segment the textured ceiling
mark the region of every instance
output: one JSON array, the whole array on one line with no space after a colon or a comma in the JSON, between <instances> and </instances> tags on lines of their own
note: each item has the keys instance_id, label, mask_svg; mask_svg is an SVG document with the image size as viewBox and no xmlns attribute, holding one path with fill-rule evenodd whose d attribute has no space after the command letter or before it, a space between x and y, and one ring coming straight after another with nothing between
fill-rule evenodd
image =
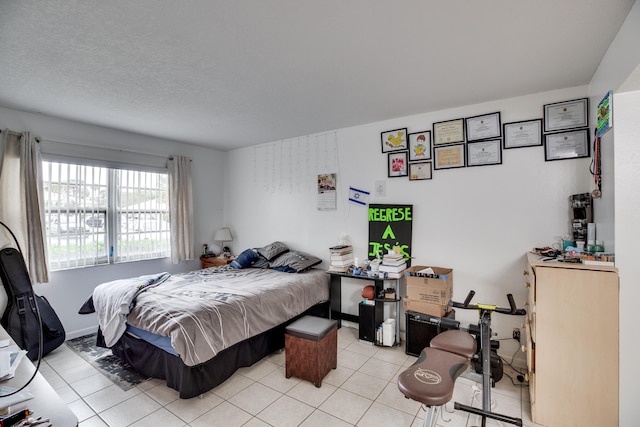
<instances>
[{"instance_id":1,"label":"textured ceiling","mask_svg":"<svg viewBox=\"0 0 640 427\"><path fill-rule=\"evenodd\" d=\"M227 0L139 0L79 1L1 0L0 5L0 106L85 122L162 138L219 148L225 150L408 115L556 89L588 84L635 0L529 0L399 0L389 1L351 0Z\"/></svg>"}]
</instances>

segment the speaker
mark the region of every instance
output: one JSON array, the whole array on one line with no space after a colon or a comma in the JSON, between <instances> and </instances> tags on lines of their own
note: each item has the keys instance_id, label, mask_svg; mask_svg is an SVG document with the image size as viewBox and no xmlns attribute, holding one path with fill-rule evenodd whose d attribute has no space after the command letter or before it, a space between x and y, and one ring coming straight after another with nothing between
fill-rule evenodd
<instances>
[{"instance_id":1,"label":"speaker","mask_svg":"<svg viewBox=\"0 0 640 427\"><path fill-rule=\"evenodd\" d=\"M361 303L359 305L359 339L362 340L374 343L376 342L376 334L377 328L383 321L383 304L377 304L373 305Z\"/></svg>"},{"instance_id":2,"label":"speaker","mask_svg":"<svg viewBox=\"0 0 640 427\"><path fill-rule=\"evenodd\" d=\"M448 329L432 323L428 320L432 318L437 318L437 316L410 311L406 311L406 347L405 352L409 355L418 356L424 348L429 346L431 338ZM451 310L443 317L448 319L455 320L455 310Z\"/></svg>"}]
</instances>

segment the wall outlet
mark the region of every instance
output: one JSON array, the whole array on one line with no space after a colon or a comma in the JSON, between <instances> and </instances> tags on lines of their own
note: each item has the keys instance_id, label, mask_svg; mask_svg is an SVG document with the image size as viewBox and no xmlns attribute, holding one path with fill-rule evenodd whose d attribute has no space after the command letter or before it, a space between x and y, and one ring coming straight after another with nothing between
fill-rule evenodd
<instances>
[{"instance_id":1,"label":"wall outlet","mask_svg":"<svg viewBox=\"0 0 640 427\"><path fill-rule=\"evenodd\" d=\"M514 328L513 331L513 339L518 340L516 341L520 342L521 332L519 328Z\"/></svg>"}]
</instances>

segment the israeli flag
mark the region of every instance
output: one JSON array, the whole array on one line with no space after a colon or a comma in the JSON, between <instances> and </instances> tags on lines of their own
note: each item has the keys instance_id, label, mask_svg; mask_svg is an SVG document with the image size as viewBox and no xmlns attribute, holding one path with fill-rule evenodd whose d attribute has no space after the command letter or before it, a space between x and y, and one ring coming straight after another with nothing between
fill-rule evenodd
<instances>
[{"instance_id":1,"label":"israeli flag","mask_svg":"<svg viewBox=\"0 0 640 427\"><path fill-rule=\"evenodd\" d=\"M349 187L349 201L359 205L366 206L368 203L370 193L366 191L354 188L355 187Z\"/></svg>"}]
</instances>

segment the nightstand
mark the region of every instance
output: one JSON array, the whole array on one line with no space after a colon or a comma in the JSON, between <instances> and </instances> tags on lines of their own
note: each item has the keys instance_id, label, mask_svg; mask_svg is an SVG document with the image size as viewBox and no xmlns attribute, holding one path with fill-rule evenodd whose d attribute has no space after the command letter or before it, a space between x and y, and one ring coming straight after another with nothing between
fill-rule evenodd
<instances>
[{"instance_id":1,"label":"nightstand","mask_svg":"<svg viewBox=\"0 0 640 427\"><path fill-rule=\"evenodd\" d=\"M228 264L232 262L234 258L233 257L229 258L209 257L203 257L201 256L200 258L202 266L202 269L213 267L223 266Z\"/></svg>"}]
</instances>

